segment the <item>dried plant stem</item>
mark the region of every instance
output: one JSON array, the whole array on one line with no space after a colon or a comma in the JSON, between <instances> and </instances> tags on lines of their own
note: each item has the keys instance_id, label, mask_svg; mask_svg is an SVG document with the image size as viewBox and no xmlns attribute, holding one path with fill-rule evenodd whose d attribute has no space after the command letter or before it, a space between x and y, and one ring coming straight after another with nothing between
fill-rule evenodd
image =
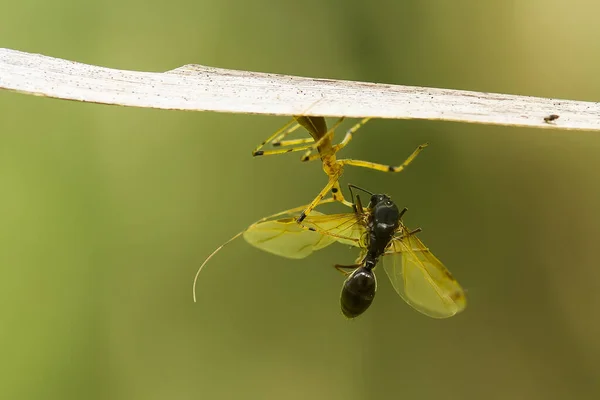
<instances>
[{"instance_id":1,"label":"dried plant stem","mask_svg":"<svg viewBox=\"0 0 600 400\"><path fill-rule=\"evenodd\" d=\"M0 88L33 95L88 102L148 108L281 115L337 116L361 118L366 117L396 119L427 119L516 126L531 126L543 128L589 130L600 130L600 103L454 90L312 78L223 69L196 65L188 65L163 73L129 71L106 68L8 49L0 49Z\"/></svg>"}]
</instances>

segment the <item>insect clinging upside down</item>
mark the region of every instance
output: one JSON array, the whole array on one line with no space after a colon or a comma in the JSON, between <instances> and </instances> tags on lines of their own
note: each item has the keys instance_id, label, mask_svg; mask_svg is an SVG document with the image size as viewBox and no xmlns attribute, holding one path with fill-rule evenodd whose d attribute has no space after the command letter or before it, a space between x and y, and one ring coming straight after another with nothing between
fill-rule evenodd
<instances>
[{"instance_id":1,"label":"insect clinging upside down","mask_svg":"<svg viewBox=\"0 0 600 400\"><path fill-rule=\"evenodd\" d=\"M340 143L334 145L332 141L335 129L343 122L344 117L338 119L328 131L325 117L303 116L294 116L292 120L278 130L252 152L253 156L273 155L299 151L306 151L300 161L309 161L320 159L322 163L323 169L329 178L328 182L322 190L298 217L297 221L302 222L305 218L330 191L334 200L341 202L348 206L352 204L345 200L340 189L339 180L346 165L362 167L384 172L399 172L405 169L428 144L423 144L417 147L409 157L401 164L397 166L393 166L353 159L337 159L336 154L350 142L354 135L370 118L364 118L348 130ZM301 127L304 127L312 137L292 140L282 140L287 136ZM267 143L278 148L273 150L261 150Z\"/></svg>"}]
</instances>

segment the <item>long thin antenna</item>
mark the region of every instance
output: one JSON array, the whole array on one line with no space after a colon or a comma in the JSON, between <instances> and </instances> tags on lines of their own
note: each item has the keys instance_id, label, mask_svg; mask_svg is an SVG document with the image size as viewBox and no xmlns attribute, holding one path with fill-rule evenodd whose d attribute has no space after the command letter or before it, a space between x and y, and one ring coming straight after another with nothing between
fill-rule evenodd
<instances>
[{"instance_id":1,"label":"long thin antenna","mask_svg":"<svg viewBox=\"0 0 600 400\"><path fill-rule=\"evenodd\" d=\"M194 278L193 285L193 301L196 302L196 285L198 277L201 271L208 261L218 252L225 246L240 236L245 232L245 230L240 232L221 245L208 256L199 268Z\"/></svg>"},{"instance_id":2,"label":"long thin antenna","mask_svg":"<svg viewBox=\"0 0 600 400\"><path fill-rule=\"evenodd\" d=\"M205 260L199 268L194 278L193 285L193 299L196 303L196 285L198 277L200 273L208 261L218 252L225 246L240 236L250 228L260 223L264 222L273 218L279 217L283 215L295 213L305 209L307 205L302 206L293 208L288 210L282 211L260 219L252 224L248 227L234 236L214 250ZM335 202L335 198L330 197L329 198L321 200L318 205Z\"/></svg>"}]
</instances>

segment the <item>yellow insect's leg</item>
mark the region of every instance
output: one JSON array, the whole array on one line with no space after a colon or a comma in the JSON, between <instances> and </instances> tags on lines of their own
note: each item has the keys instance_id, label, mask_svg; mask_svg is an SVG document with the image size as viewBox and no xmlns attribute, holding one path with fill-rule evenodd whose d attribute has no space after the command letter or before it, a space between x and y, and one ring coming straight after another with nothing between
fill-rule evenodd
<instances>
[{"instance_id":1,"label":"yellow insect's leg","mask_svg":"<svg viewBox=\"0 0 600 400\"><path fill-rule=\"evenodd\" d=\"M370 117L363 119L352 127L346 132L345 136L341 142L334 146L333 145L334 152L336 152L340 150L346 146L350 141L353 137L353 134L371 119Z\"/></svg>"},{"instance_id":2,"label":"yellow insect's leg","mask_svg":"<svg viewBox=\"0 0 600 400\"><path fill-rule=\"evenodd\" d=\"M384 172L399 172L409 165L424 148L427 147L428 143L426 143L417 147L417 148L401 165L397 166L393 166L376 163L360 160L346 159L338 160L338 163L344 165L350 165L354 166L367 168L376 170Z\"/></svg>"},{"instance_id":3,"label":"yellow insect's leg","mask_svg":"<svg viewBox=\"0 0 600 400\"><path fill-rule=\"evenodd\" d=\"M321 158L321 155L318 153L314 154L310 154L314 150L311 150L305 154L301 159L301 161L306 162L308 162L316 160Z\"/></svg>"},{"instance_id":4,"label":"yellow insect's leg","mask_svg":"<svg viewBox=\"0 0 600 400\"><path fill-rule=\"evenodd\" d=\"M317 196L306 208L300 215L296 221L300 224L306 217L322 200L325 196L332 188L339 179L341 172L337 174L332 176L331 175L328 183L321 191Z\"/></svg>"},{"instance_id":5,"label":"yellow insect's leg","mask_svg":"<svg viewBox=\"0 0 600 400\"><path fill-rule=\"evenodd\" d=\"M325 132L321 132L327 127L322 123L317 127L313 122L313 118L303 117L293 117L299 123L288 129L289 123L273 135L253 152L253 156L273 155L299 151L306 150L305 154L300 161L310 161L318 159L322 156L318 154L310 155L328 140L331 140L336 128L343 122L344 117L339 118L333 126ZM301 126L305 127L314 138L307 138L282 141L285 136L299 128ZM287 147L283 149L263 151L259 149L270 141L274 147ZM326 152L330 154L336 154L332 146ZM298 146L296 147L288 147L289 146ZM286 129L283 133L279 133ZM315 142L315 138L319 139Z\"/></svg>"},{"instance_id":6,"label":"yellow insect's leg","mask_svg":"<svg viewBox=\"0 0 600 400\"><path fill-rule=\"evenodd\" d=\"M340 181L336 181L332 187L331 189L332 197L333 200L341 203L348 207L353 208L353 203L346 200L343 195L339 182ZM316 154L312 156L311 160L315 160L316 159L320 157L318 156L320 155Z\"/></svg>"},{"instance_id":7,"label":"yellow insect's leg","mask_svg":"<svg viewBox=\"0 0 600 400\"><path fill-rule=\"evenodd\" d=\"M254 157L257 153L261 153L261 149L267 144L271 142L276 138L280 140L281 138L297 129L296 125L298 125L295 119L292 119L282 127L274 133L267 139L254 149L252 153Z\"/></svg>"},{"instance_id":8,"label":"yellow insect's leg","mask_svg":"<svg viewBox=\"0 0 600 400\"><path fill-rule=\"evenodd\" d=\"M318 148L314 147L311 147L313 148L308 149L305 153L301 158L302 163L303 162L308 162L316 160L322 158L320 153L311 154Z\"/></svg>"},{"instance_id":9,"label":"yellow insect's leg","mask_svg":"<svg viewBox=\"0 0 600 400\"><path fill-rule=\"evenodd\" d=\"M342 193L339 181L336 181L331 190L332 196L332 198L336 201L340 202L346 206L353 208L353 203L346 200L345 199Z\"/></svg>"},{"instance_id":10,"label":"yellow insect's leg","mask_svg":"<svg viewBox=\"0 0 600 400\"><path fill-rule=\"evenodd\" d=\"M307 145L294 147L290 147L274 150L265 150L267 151L259 150L253 151L253 156L274 155L307 150L311 151L314 147L313 139L309 138L304 141L304 139L299 139L299 141L303 141L302 143L310 142L311 144ZM289 141L292 142L294 141Z\"/></svg>"},{"instance_id":11,"label":"yellow insect's leg","mask_svg":"<svg viewBox=\"0 0 600 400\"><path fill-rule=\"evenodd\" d=\"M246 229L247 230L263 222L274 219L281 216L293 214L304 210L311 205L304 205L283 211L277 213L263 218L255 222ZM350 238L342 235L338 235L334 233L322 229L317 226L307 226L300 223L300 227L305 230L316 232L321 234L353 241L358 242L360 240ZM336 201L333 197L328 197L330 198L323 199L317 203L317 206L328 203L332 203Z\"/></svg>"},{"instance_id":12,"label":"yellow insect's leg","mask_svg":"<svg viewBox=\"0 0 600 400\"><path fill-rule=\"evenodd\" d=\"M286 140L280 141L274 141L272 142L272 146L277 147L283 147L299 145L309 143L313 143L315 139L311 138L303 138L301 139Z\"/></svg>"},{"instance_id":13,"label":"yellow insect's leg","mask_svg":"<svg viewBox=\"0 0 600 400\"><path fill-rule=\"evenodd\" d=\"M304 126L297 122L298 118L294 118L273 134L253 151L253 156L284 154L284 153L308 150L308 154L312 153L320 144L332 134L334 129L339 125L339 123L335 124L329 132L328 130L322 138L316 143L314 138L305 138L289 140L283 140L284 138L298 129ZM262 148L269 143L274 147L286 147L282 149L262 151ZM309 144L305 146L300 146L298 145ZM291 148L290 146L298 146L300 147L295 147Z\"/></svg>"},{"instance_id":14,"label":"yellow insect's leg","mask_svg":"<svg viewBox=\"0 0 600 400\"><path fill-rule=\"evenodd\" d=\"M336 129L343 120L341 117L330 129L315 142L313 138L298 139L285 141L286 142L273 142L273 146L281 146L300 145L296 147L290 147L274 150L268 150L266 151L260 150L264 145L277 139L281 139L290 132L294 131L298 127L287 128L295 122L288 123L253 151L253 156L274 155L306 150L306 154L300 159L303 161L322 144L325 140L330 139Z\"/></svg>"},{"instance_id":15,"label":"yellow insect's leg","mask_svg":"<svg viewBox=\"0 0 600 400\"><path fill-rule=\"evenodd\" d=\"M332 229L325 229L316 224L309 218L305 223L309 225L308 226L303 223L298 224L301 229L318 233L324 236L328 236L340 239L344 239L345 243L349 242L353 242L355 247L364 247L362 243L363 238L355 238L340 234L334 233L335 230L342 230L350 228L359 222L358 219L346 218L342 218L340 224ZM305 209L306 206L302 206L287 210L262 218L251 225L243 231L239 233L233 238L230 241L240 236L245 232L266 221L275 220L279 217L286 216L285 220L290 221L292 220L288 216ZM335 202L334 198L330 197L320 201L318 205ZM359 258L364 257L362 254ZM203 267L206 262L201 266ZM211 257L215 254L211 254ZM361 260L357 260L358 263ZM222 245L219 249L223 247Z\"/></svg>"},{"instance_id":16,"label":"yellow insect's leg","mask_svg":"<svg viewBox=\"0 0 600 400\"><path fill-rule=\"evenodd\" d=\"M285 210L262 218L256 221L248 227L252 227L256 225L269 220L274 219L281 216L293 214L299 212L303 211L310 205L304 205L296 207L291 209ZM334 198L330 197L321 200L316 206L320 205L335 202ZM304 227L308 230L310 228Z\"/></svg>"},{"instance_id":17,"label":"yellow insect's leg","mask_svg":"<svg viewBox=\"0 0 600 400\"><path fill-rule=\"evenodd\" d=\"M303 224L303 222L309 213L314 209L313 204L322 204L323 200L319 200L338 182L338 180L341 173L329 179L329 183L325 186L321 192L310 205L308 205L304 211L300 215L295 221L304 229L316 232L321 234L343 239L357 243L359 248L361 240L342 235L339 235L327 230L325 230L314 224L309 224L312 226L307 226ZM353 208L353 203L345 202L344 204L348 203L348 206ZM357 219L353 220L356 222L362 216L357 216ZM333 197L328 199L335 201Z\"/></svg>"},{"instance_id":18,"label":"yellow insect's leg","mask_svg":"<svg viewBox=\"0 0 600 400\"><path fill-rule=\"evenodd\" d=\"M281 142L283 138L284 138L295 131L301 127L301 125L297 123L293 125L294 126L288 127L293 123L291 121L284 125L283 129L290 127L283 132L278 136L270 142L274 144L272 145L278 146L274 143L278 143ZM278 132L282 131L281 130L280 128L277 132Z\"/></svg>"}]
</instances>

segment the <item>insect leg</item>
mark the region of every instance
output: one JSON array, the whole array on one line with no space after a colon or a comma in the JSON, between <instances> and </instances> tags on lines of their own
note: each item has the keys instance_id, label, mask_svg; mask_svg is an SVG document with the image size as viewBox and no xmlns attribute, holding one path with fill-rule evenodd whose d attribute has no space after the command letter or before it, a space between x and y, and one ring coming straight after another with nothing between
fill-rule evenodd
<instances>
[{"instance_id":1,"label":"insect leg","mask_svg":"<svg viewBox=\"0 0 600 400\"><path fill-rule=\"evenodd\" d=\"M357 247L363 247L363 238L358 238L342 234L334 233L334 230L343 232L352 229L356 224L360 224L363 222L358 218L347 218L333 229L325 229L309 219L308 221L300 223L299 224L302 229L312 231L324 235L336 238L339 241L346 244Z\"/></svg>"},{"instance_id":2,"label":"insect leg","mask_svg":"<svg viewBox=\"0 0 600 400\"><path fill-rule=\"evenodd\" d=\"M252 155L256 157L257 156L274 155L307 150L311 151L315 146L311 137L306 139L301 139L290 141L289 142L312 143L308 145L303 145L295 147L290 147L274 150L257 150L253 151Z\"/></svg>"},{"instance_id":3,"label":"insect leg","mask_svg":"<svg viewBox=\"0 0 600 400\"><path fill-rule=\"evenodd\" d=\"M418 233L422 232L422 228L417 228L411 231L407 231L407 227L403 226L402 231L402 233L394 237L401 239L409 237Z\"/></svg>"},{"instance_id":4,"label":"insect leg","mask_svg":"<svg viewBox=\"0 0 600 400\"><path fill-rule=\"evenodd\" d=\"M288 123L278 130L260 145L252 152L253 156L273 155L299 151L307 150L306 154L302 157L302 161L306 161L310 154L333 135L335 130L343 120L341 117L328 132L323 117L300 117L296 116ZM295 131L302 126L313 136L309 138L296 139L283 141L286 136ZM275 147L285 147L285 148L273 150L261 150L263 147L270 143ZM324 132L320 132L321 128ZM297 146L295 147L287 147L289 146Z\"/></svg>"},{"instance_id":5,"label":"insect leg","mask_svg":"<svg viewBox=\"0 0 600 400\"><path fill-rule=\"evenodd\" d=\"M417 228L413 230L409 232L408 232L406 236L411 236L416 234L422 232L422 228Z\"/></svg>"},{"instance_id":6,"label":"insect leg","mask_svg":"<svg viewBox=\"0 0 600 400\"><path fill-rule=\"evenodd\" d=\"M341 142L334 146L333 147L335 152L339 151L347 145L353 137L353 134L371 119L370 117L363 119L352 127L346 132L345 136Z\"/></svg>"},{"instance_id":7,"label":"insect leg","mask_svg":"<svg viewBox=\"0 0 600 400\"><path fill-rule=\"evenodd\" d=\"M321 158L321 155L318 153L314 154L310 154L314 151L312 150L308 152L301 158L302 163L303 162L308 162L316 160Z\"/></svg>"},{"instance_id":8,"label":"insect leg","mask_svg":"<svg viewBox=\"0 0 600 400\"><path fill-rule=\"evenodd\" d=\"M296 121L301 121L306 122L309 117L294 117L294 119L286 124L260 145L251 153L254 156L274 155L307 150L305 154L301 159L303 161L309 161L310 155L322 145L326 140L330 140L337 126L342 122L343 118L340 118L329 131L324 132L317 132L315 128L308 129L305 125L299 122L295 125L291 126ZM306 127L313 138L307 138L282 141L283 138L301 126ZM285 147L284 148L273 150L260 150L269 143L276 147ZM310 117L311 122L314 117ZM286 147L284 146L296 146L294 147Z\"/></svg>"},{"instance_id":9,"label":"insect leg","mask_svg":"<svg viewBox=\"0 0 600 400\"><path fill-rule=\"evenodd\" d=\"M372 169L384 172L399 172L405 169L428 144L426 143L419 146L413 152L401 165L397 166L392 166L376 163L361 160L347 159L338 160L338 163L344 165L350 165Z\"/></svg>"},{"instance_id":10,"label":"insect leg","mask_svg":"<svg viewBox=\"0 0 600 400\"><path fill-rule=\"evenodd\" d=\"M403 216L408 210L405 206L400 212L399 214L399 218L397 219L401 220Z\"/></svg>"},{"instance_id":11,"label":"insect leg","mask_svg":"<svg viewBox=\"0 0 600 400\"><path fill-rule=\"evenodd\" d=\"M249 227L251 227L266 221L280 217L285 215L289 215L300 212L306 209L310 205L304 205L296 207L286 210L264 217L250 225ZM323 199L317 203L317 206L323 204L332 203L336 201L333 197ZM308 229L310 228L305 228Z\"/></svg>"},{"instance_id":12,"label":"insect leg","mask_svg":"<svg viewBox=\"0 0 600 400\"><path fill-rule=\"evenodd\" d=\"M341 272L345 275L349 275L352 271L344 271L347 270L354 270L362 266L363 264L364 259L367 253L366 249L363 248L359 256L356 260L356 264L348 265L342 265L338 264L334 265L334 268Z\"/></svg>"},{"instance_id":13,"label":"insect leg","mask_svg":"<svg viewBox=\"0 0 600 400\"><path fill-rule=\"evenodd\" d=\"M346 201L342 191L339 182L336 182L331 189L332 195L335 200L340 202L346 206L353 208L353 202ZM312 161L321 158L321 154L313 154L307 158L303 158L302 161ZM327 164L323 164L323 168L328 176L331 176L336 173L325 165Z\"/></svg>"},{"instance_id":14,"label":"insect leg","mask_svg":"<svg viewBox=\"0 0 600 400\"><path fill-rule=\"evenodd\" d=\"M331 189L331 191L333 199L349 207L354 208L354 206L353 202L346 201L342 193L339 181L336 181L336 182Z\"/></svg>"},{"instance_id":15,"label":"insect leg","mask_svg":"<svg viewBox=\"0 0 600 400\"><path fill-rule=\"evenodd\" d=\"M282 139L283 139L287 136L295 131L301 127L301 125L297 123L295 124L291 121L295 121L296 120L292 120L284 125L284 127L279 129L276 133L281 132L283 128L284 129L286 129L280 135L274 138L270 141L274 146L280 146L276 143L281 143ZM268 143L269 141L265 142ZM273 137L272 135L271 138Z\"/></svg>"},{"instance_id":16,"label":"insect leg","mask_svg":"<svg viewBox=\"0 0 600 400\"><path fill-rule=\"evenodd\" d=\"M330 176L328 184L324 187L318 195L300 215L297 220L298 223L301 223L306 217L317 205L333 187L339 179L341 172L340 173Z\"/></svg>"},{"instance_id":17,"label":"insect leg","mask_svg":"<svg viewBox=\"0 0 600 400\"><path fill-rule=\"evenodd\" d=\"M341 265L337 264L333 266L335 267L334 268L346 276L347 276L353 271L346 271L349 270L355 270L355 269L360 267L361 266L360 264L348 265Z\"/></svg>"},{"instance_id":18,"label":"insect leg","mask_svg":"<svg viewBox=\"0 0 600 400\"><path fill-rule=\"evenodd\" d=\"M311 143L315 142L313 138L303 138L301 139L285 140L279 141L275 140L272 142L272 146L275 147L283 147L294 146L304 144ZM300 125L295 125L298 126Z\"/></svg>"},{"instance_id":19,"label":"insect leg","mask_svg":"<svg viewBox=\"0 0 600 400\"><path fill-rule=\"evenodd\" d=\"M299 126L294 118L287 123L275 132L267 139L254 149L252 153L254 155L257 153L261 153L261 150L265 145L274 141L279 141L285 136L299 128L300 124Z\"/></svg>"},{"instance_id":20,"label":"insect leg","mask_svg":"<svg viewBox=\"0 0 600 400\"><path fill-rule=\"evenodd\" d=\"M262 155L266 154L260 150L268 143L272 143L276 146L282 146L281 142L283 138L296 130L301 126L305 127L306 129L310 131L307 126L311 126L318 127L321 123L324 127L325 132L326 130L325 118L321 117L313 117L295 116L281 128L279 129L266 140L263 142L252 152L253 156ZM323 99L319 99L309 106L306 111L307 111ZM273 154L272 152L267 154ZM274 154L280 154L279 152Z\"/></svg>"}]
</instances>

